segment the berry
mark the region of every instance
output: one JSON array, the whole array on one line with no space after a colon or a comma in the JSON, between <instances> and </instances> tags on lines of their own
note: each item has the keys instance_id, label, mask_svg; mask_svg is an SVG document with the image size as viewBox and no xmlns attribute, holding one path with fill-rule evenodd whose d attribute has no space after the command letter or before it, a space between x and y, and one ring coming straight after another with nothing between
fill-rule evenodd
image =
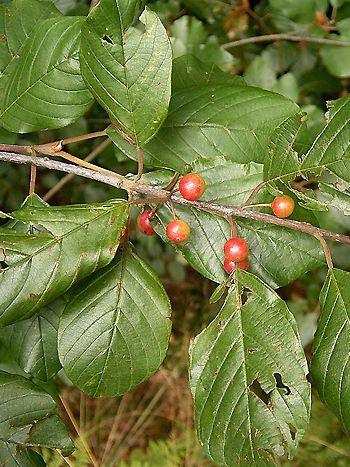
<instances>
[{"instance_id":1,"label":"berry","mask_svg":"<svg viewBox=\"0 0 350 467\"><path fill-rule=\"evenodd\" d=\"M168 224L168 225L166 229L166 234L169 240L174 243L181 243L185 241L189 238L190 232L191 230L189 226L185 221L181 220L175 220Z\"/></svg>"},{"instance_id":2,"label":"berry","mask_svg":"<svg viewBox=\"0 0 350 467\"><path fill-rule=\"evenodd\" d=\"M271 207L274 214L279 218L287 218L293 213L295 205L294 201L291 197L287 195L282 195L284 196L276 197L274 200L271 204Z\"/></svg>"},{"instance_id":3,"label":"berry","mask_svg":"<svg viewBox=\"0 0 350 467\"><path fill-rule=\"evenodd\" d=\"M227 259L234 262L240 262L246 259L248 255L248 250L249 250L248 246L246 242L243 238L237 236L231 238L225 243L224 248L224 252Z\"/></svg>"},{"instance_id":4,"label":"berry","mask_svg":"<svg viewBox=\"0 0 350 467\"><path fill-rule=\"evenodd\" d=\"M230 274L233 270L238 269L246 270L249 268L250 264L248 258L240 262L235 262L230 260L226 258L224 261L224 268L227 273Z\"/></svg>"},{"instance_id":5,"label":"berry","mask_svg":"<svg viewBox=\"0 0 350 467\"><path fill-rule=\"evenodd\" d=\"M198 200L204 192L206 187L205 182L203 178L197 174L193 173L189 173L181 178L179 185L179 190L182 196L186 199L192 201Z\"/></svg>"},{"instance_id":6,"label":"berry","mask_svg":"<svg viewBox=\"0 0 350 467\"><path fill-rule=\"evenodd\" d=\"M152 214L152 210L146 210L139 214L139 215L137 219L137 223L140 231L144 234L150 236L154 235L155 233L154 229L151 223L150 224L150 219Z\"/></svg>"}]
</instances>

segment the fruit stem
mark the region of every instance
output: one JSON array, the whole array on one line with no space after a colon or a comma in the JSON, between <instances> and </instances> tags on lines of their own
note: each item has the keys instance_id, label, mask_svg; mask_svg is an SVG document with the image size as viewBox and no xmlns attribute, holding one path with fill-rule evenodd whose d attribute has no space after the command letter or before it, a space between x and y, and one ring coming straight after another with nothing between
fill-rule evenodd
<instances>
[{"instance_id":1,"label":"fruit stem","mask_svg":"<svg viewBox=\"0 0 350 467\"><path fill-rule=\"evenodd\" d=\"M231 216L226 216L226 218L230 226L230 234L231 238L234 237L236 237L238 235L237 226L235 222L233 217Z\"/></svg>"},{"instance_id":2,"label":"fruit stem","mask_svg":"<svg viewBox=\"0 0 350 467\"><path fill-rule=\"evenodd\" d=\"M135 179L136 182L140 180L143 174L143 154L142 150L140 146L136 145L137 156L138 162L138 170L137 175Z\"/></svg>"},{"instance_id":3,"label":"fruit stem","mask_svg":"<svg viewBox=\"0 0 350 467\"><path fill-rule=\"evenodd\" d=\"M171 211L173 218L173 220L177 220L177 218L174 208L173 202L170 199L168 202L168 205Z\"/></svg>"},{"instance_id":4,"label":"fruit stem","mask_svg":"<svg viewBox=\"0 0 350 467\"><path fill-rule=\"evenodd\" d=\"M334 267L330 250L326 241L322 235L317 234L313 235L319 240L322 246L325 256L327 264L329 269L332 270Z\"/></svg>"},{"instance_id":5,"label":"fruit stem","mask_svg":"<svg viewBox=\"0 0 350 467\"><path fill-rule=\"evenodd\" d=\"M259 204L255 204L247 205L242 206L242 209L247 209L259 207L270 207L271 209L271 203L263 203Z\"/></svg>"}]
</instances>

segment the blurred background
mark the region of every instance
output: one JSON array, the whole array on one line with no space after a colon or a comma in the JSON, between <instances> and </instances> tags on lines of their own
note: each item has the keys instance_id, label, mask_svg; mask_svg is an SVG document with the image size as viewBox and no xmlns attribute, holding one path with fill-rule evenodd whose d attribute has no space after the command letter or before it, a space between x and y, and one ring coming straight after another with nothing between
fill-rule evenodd
<instances>
[{"instance_id":1,"label":"blurred background","mask_svg":"<svg viewBox=\"0 0 350 467\"><path fill-rule=\"evenodd\" d=\"M175 58L192 53L203 62L216 64L225 73L243 76L248 84L281 93L299 104L308 115L308 123L299 136L296 147L304 154L325 123L326 102L348 94L350 71L350 48L316 44L308 41L275 40L262 43L230 44L245 38L268 34L302 35L350 41L350 0L227 0L157 0L148 2L148 6L160 16L171 38ZM72 388L62 372L58 377L63 402L62 413L71 427L78 451L66 461L57 453L43 452L49 466L73 465L78 467L92 465L91 457L101 466L139 467L212 466L203 454L194 433L192 403L188 385L188 346L191 338L200 332L214 317L220 304L207 305L215 285L192 270L172 247L162 243L158 237L143 237L132 227L131 237L140 255L149 262L161 277L173 305L173 332L167 359L155 376L122 398L92 399ZM350 466L350 444L336 419L318 400L315 393L311 426L294 461L281 461L282 466ZM37 193L51 204L92 203L125 195L116 189L91 181L38 169ZM320 269L307 274L302 278L279 291L296 318L308 358L319 313L318 298L326 270ZM0 142L11 144L40 144L106 128L109 122L107 114L95 103L86 116L70 126L59 130L17 136L0 128ZM123 174L136 173L137 165L104 138L69 145L68 152ZM0 210L7 212L18 208L28 192L29 168L0 163ZM350 219L338 210L317 214L321 226L342 233L350 233ZM87 15L91 4L90 0L52 0L62 12L69 15ZM350 257L342 246L332 245L334 265L350 271ZM136 208L132 218L137 216Z\"/></svg>"}]
</instances>

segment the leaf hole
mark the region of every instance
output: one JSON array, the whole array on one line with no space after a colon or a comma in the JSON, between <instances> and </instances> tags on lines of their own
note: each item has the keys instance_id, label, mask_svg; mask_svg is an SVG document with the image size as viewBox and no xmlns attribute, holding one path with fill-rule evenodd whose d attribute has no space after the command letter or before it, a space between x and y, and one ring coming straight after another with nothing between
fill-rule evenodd
<instances>
[{"instance_id":1,"label":"leaf hole","mask_svg":"<svg viewBox=\"0 0 350 467\"><path fill-rule=\"evenodd\" d=\"M290 395L291 393L291 391L289 387L283 383L281 374L277 373L274 373L274 377L276 382L276 387L280 389L285 389L286 391L285 395Z\"/></svg>"},{"instance_id":2,"label":"leaf hole","mask_svg":"<svg viewBox=\"0 0 350 467\"><path fill-rule=\"evenodd\" d=\"M254 348L248 348L248 353L254 353L260 351L258 349Z\"/></svg>"},{"instance_id":3,"label":"leaf hole","mask_svg":"<svg viewBox=\"0 0 350 467\"><path fill-rule=\"evenodd\" d=\"M270 393L266 393L261 386L258 380L256 378L249 387L250 391L252 391L264 404L268 405L270 401Z\"/></svg>"},{"instance_id":4,"label":"leaf hole","mask_svg":"<svg viewBox=\"0 0 350 467\"><path fill-rule=\"evenodd\" d=\"M109 36L105 35L104 35L102 39L105 43L106 42L111 45L114 45L113 41Z\"/></svg>"},{"instance_id":5,"label":"leaf hole","mask_svg":"<svg viewBox=\"0 0 350 467\"><path fill-rule=\"evenodd\" d=\"M292 440L295 440L296 436L297 430L292 424L288 423L289 430L291 435Z\"/></svg>"},{"instance_id":6,"label":"leaf hole","mask_svg":"<svg viewBox=\"0 0 350 467\"><path fill-rule=\"evenodd\" d=\"M0 270L3 270L8 268L9 267L7 263L4 261L0 261Z\"/></svg>"}]
</instances>

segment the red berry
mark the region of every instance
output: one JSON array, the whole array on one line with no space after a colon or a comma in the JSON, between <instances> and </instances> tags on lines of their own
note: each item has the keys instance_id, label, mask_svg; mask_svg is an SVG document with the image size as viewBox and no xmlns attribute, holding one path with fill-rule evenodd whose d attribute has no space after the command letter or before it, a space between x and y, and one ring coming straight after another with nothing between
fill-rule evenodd
<instances>
[{"instance_id":1,"label":"red berry","mask_svg":"<svg viewBox=\"0 0 350 467\"><path fill-rule=\"evenodd\" d=\"M224 268L227 273L230 274L233 270L238 269L246 270L249 268L250 264L248 258L240 262L235 262L230 260L226 258L224 261Z\"/></svg>"},{"instance_id":2,"label":"red berry","mask_svg":"<svg viewBox=\"0 0 350 467\"><path fill-rule=\"evenodd\" d=\"M272 210L275 215L280 218L287 218L293 213L295 205L294 201L291 197L287 195L282 195L284 196L277 197L274 199L271 205Z\"/></svg>"},{"instance_id":3,"label":"red berry","mask_svg":"<svg viewBox=\"0 0 350 467\"><path fill-rule=\"evenodd\" d=\"M181 220L175 220L168 224L168 225L166 229L166 234L169 240L174 243L181 243L185 241L189 238L190 232L191 230L189 226L185 221Z\"/></svg>"},{"instance_id":4,"label":"red berry","mask_svg":"<svg viewBox=\"0 0 350 467\"><path fill-rule=\"evenodd\" d=\"M152 210L146 210L139 214L139 215L137 219L137 223L140 231L144 234L150 236L154 235L155 233L154 229L152 225L149 220L152 214Z\"/></svg>"},{"instance_id":5,"label":"red berry","mask_svg":"<svg viewBox=\"0 0 350 467\"><path fill-rule=\"evenodd\" d=\"M200 198L204 192L206 187L205 182L203 178L197 174L193 173L189 173L181 178L179 185L179 190L181 194L185 199L193 201Z\"/></svg>"},{"instance_id":6,"label":"red berry","mask_svg":"<svg viewBox=\"0 0 350 467\"><path fill-rule=\"evenodd\" d=\"M246 259L248 255L248 250L249 250L248 246L246 242L243 238L236 236L238 237L233 237L227 241L224 246L224 252L227 259L236 262L240 262Z\"/></svg>"}]
</instances>

